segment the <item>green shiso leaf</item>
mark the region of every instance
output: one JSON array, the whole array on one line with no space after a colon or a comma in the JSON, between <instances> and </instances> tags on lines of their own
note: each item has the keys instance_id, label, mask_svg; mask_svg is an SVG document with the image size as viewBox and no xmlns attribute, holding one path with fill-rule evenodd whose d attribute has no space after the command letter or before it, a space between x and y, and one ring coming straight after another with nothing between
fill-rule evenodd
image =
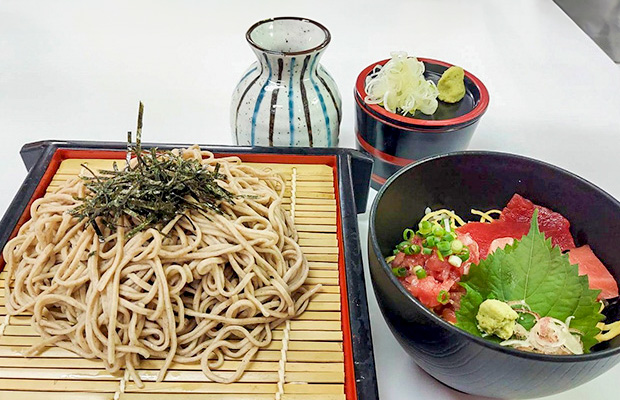
<instances>
[{"instance_id":1,"label":"green shiso leaf","mask_svg":"<svg viewBox=\"0 0 620 400\"><path fill-rule=\"evenodd\" d=\"M461 284L468 292L461 298L461 308L456 312L457 326L477 336L483 336L477 326L476 316L480 305L485 299L494 298L506 302L522 300L536 313L543 317L548 316L564 321L570 316L574 316L569 325L583 334L581 338L585 352L599 342L594 338L600 331L595 325L604 318L599 312L600 306L596 299L600 291L589 289L587 276L578 276L578 266L571 265L567 256L539 231L536 211L533 217L529 233L520 240L504 249L498 249L476 265L472 264L468 274L462 277ZM536 321L525 313L517 321L529 331Z\"/></svg>"}]
</instances>

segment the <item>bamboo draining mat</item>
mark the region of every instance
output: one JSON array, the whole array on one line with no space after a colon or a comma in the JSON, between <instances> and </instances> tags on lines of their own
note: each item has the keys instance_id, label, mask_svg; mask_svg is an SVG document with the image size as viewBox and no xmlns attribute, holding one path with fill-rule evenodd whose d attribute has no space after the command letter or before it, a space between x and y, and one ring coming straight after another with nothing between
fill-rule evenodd
<instances>
[{"instance_id":1,"label":"bamboo draining mat","mask_svg":"<svg viewBox=\"0 0 620 400\"><path fill-rule=\"evenodd\" d=\"M281 400L341 400L345 399L344 378L344 359L338 262L337 213L332 167L326 165L304 164L251 164L259 168L269 167L283 176L287 183L285 207L293 213L301 246L310 264L310 272L306 285L323 284L321 291L312 298L306 311L287 326L283 325L276 329L273 342L266 348L259 350L240 381L230 384L222 384L209 381L202 372L199 364L172 364L163 382L155 382L156 375L164 361L155 359L143 360L139 373L146 387L141 389L121 375L107 373L101 361L84 359L66 350L54 347L48 348L37 357L27 358L22 356L23 351L40 340L38 335L30 325L30 315L11 316L7 323L4 292L5 271L0 273L0 359L0 398L60 400L85 399L164 400L250 400L274 399L279 389L279 369L284 365L284 381L280 382ZM63 161L47 190L51 191L69 178L79 174L85 161L92 170L112 168L112 160L95 160L69 159ZM227 359L221 371L233 371L240 362ZM282 352L283 342L288 345L286 351Z\"/></svg>"}]
</instances>

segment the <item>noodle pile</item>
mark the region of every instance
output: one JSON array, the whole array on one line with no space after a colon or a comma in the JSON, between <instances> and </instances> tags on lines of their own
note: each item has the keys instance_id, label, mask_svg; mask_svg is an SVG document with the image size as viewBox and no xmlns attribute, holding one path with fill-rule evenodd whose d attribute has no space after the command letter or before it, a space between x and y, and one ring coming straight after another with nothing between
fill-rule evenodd
<instances>
[{"instance_id":1,"label":"noodle pile","mask_svg":"<svg viewBox=\"0 0 620 400\"><path fill-rule=\"evenodd\" d=\"M219 164L219 173L227 177L216 182L237 197L234 203L221 202L222 214L192 210L177 217L159 230L151 228L127 237L133 221L125 220L114 229L105 228L102 242L86 219L80 221L68 213L81 202L75 199L87 194L82 180L78 178L68 181L55 192L35 201L31 208L31 219L22 226L17 236L6 245L3 253L8 273L6 281L6 305L10 315L32 312L32 324L43 340L26 353L33 356L48 346L58 346L90 359L101 359L110 373L125 369L139 386L143 385L136 371L142 359L164 359L157 380L162 380L172 362L184 363L199 362L205 375L212 381L228 383L238 380L257 351L271 342L274 328L304 311L310 298L320 287L307 290L302 287L308 274L307 262L297 242L297 236L291 217L282 207L285 185L281 177L269 171L259 171L241 163L237 157L217 158L194 147L181 152L184 158L202 159L203 165L212 170ZM215 373L223 365L224 357L242 360L233 374Z\"/></svg>"}]
</instances>

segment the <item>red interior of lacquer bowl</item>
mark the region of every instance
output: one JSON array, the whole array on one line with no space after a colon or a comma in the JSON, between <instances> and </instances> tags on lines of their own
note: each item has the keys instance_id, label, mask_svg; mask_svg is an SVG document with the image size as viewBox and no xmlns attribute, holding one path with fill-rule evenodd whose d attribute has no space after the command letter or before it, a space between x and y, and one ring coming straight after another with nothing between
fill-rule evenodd
<instances>
[{"instance_id":1,"label":"red interior of lacquer bowl","mask_svg":"<svg viewBox=\"0 0 620 400\"><path fill-rule=\"evenodd\" d=\"M338 264L341 308L341 320L343 336L343 343L345 374L345 394L347 400L357 399L352 353L351 331L350 327L348 305L342 230L340 212L337 211L337 233L339 252ZM67 159L125 159L126 155L125 151L83 150L58 149L53 156L44 174L18 223L11 234L11 238L16 236L18 229L30 218L30 206L37 199L44 196L48 186L51 182L62 162ZM237 155L242 161L262 163L297 164L321 164L330 166L332 169L337 210L341 210L338 183L337 156L287 155L251 153L252 154L216 153L215 157ZM4 260L0 260L0 270L4 269Z\"/></svg>"}]
</instances>

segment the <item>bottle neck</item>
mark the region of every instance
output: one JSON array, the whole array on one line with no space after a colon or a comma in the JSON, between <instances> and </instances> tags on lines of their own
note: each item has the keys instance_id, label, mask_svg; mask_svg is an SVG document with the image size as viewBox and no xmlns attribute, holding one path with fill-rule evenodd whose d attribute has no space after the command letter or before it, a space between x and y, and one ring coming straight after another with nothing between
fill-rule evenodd
<instances>
[{"instance_id":1,"label":"bottle neck","mask_svg":"<svg viewBox=\"0 0 620 400\"><path fill-rule=\"evenodd\" d=\"M289 80L291 75L298 79L308 79L311 75L315 75L318 67L320 58L322 55L322 51L318 51L299 55L291 55L275 54L254 50L261 68L261 75L268 75L270 80L275 81Z\"/></svg>"}]
</instances>

